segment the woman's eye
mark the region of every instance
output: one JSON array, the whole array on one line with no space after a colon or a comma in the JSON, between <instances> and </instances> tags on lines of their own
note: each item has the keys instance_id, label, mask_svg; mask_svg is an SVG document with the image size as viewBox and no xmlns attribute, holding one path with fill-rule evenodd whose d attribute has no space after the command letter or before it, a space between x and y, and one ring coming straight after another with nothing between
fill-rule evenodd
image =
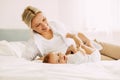
<instances>
[{"instance_id":1,"label":"woman's eye","mask_svg":"<svg viewBox=\"0 0 120 80\"><path fill-rule=\"evenodd\" d=\"M39 24L35 27L39 27L40 26L40 22Z\"/></svg>"}]
</instances>

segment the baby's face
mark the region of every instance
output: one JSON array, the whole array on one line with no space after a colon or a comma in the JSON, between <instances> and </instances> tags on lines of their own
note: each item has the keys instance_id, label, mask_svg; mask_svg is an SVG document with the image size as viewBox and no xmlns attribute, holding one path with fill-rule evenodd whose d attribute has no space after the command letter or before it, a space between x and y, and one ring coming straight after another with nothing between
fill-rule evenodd
<instances>
[{"instance_id":1,"label":"baby's face","mask_svg":"<svg viewBox=\"0 0 120 80\"><path fill-rule=\"evenodd\" d=\"M48 63L57 64L63 64L67 63L67 59L66 55L65 55L61 53L55 54L57 53L49 53L48 56L49 56Z\"/></svg>"}]
</instances>

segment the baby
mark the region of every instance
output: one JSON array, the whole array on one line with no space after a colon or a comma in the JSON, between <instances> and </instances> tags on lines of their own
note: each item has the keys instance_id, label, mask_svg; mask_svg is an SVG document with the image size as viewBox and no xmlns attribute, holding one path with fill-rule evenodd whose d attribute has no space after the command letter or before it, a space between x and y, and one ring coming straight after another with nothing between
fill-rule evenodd
<instances>
[{"instance_id":1,"label":"baby","mask_svg":"<svg viewBox=\"0 0 120 80\"><path fill-rule=\"evenodd\" d=\"M75 36L77 35L67 34L67 38L71 38L74 39L74 40L76 44L76 46L74 45L72 45L67 49L66 54L61 53L57 53L51 52L46 55L43 60L43 63L47 63L58 64L67 64L65 63L77 64L89 62L93 62L100 61L100 55L99 51L92 46L91 43L87 43L83 41L87 40L82 38L85 38L84 37L80 35L82 34L78 34L79 37L80 38L77 37ZM84 40L78 39L81 38Z\"/></svg>"},{"instance_id":2,"label":"baby","mask_svg":"<svg viewBox=\"0 0 120 80\"><path fill-rule=\"evenodd\" d=\"M47 63L56 64L66 64L68 59L66 55L61 53L57 53L51 52L47 54L44 58L43 63Z\"/></svg>"},{"instance_id":3,"label":"baby","mask_svg":"<svg viewBox=\"0 0 120 80\"><path fill-rule=\"evenodd\" d=\"M96 56L97 52L96 50L95 52L90 55L85 55L81 53L77 52L76 54L72 54L66 55L61 53L57 53L57 54L52 52L48 53L44 58L43 63L47 63L56 64L68 64L66 63L71 64L79 64L83 63L92 62L100 61L100 58L97 54Z\"/></svg>"}]
</instances>

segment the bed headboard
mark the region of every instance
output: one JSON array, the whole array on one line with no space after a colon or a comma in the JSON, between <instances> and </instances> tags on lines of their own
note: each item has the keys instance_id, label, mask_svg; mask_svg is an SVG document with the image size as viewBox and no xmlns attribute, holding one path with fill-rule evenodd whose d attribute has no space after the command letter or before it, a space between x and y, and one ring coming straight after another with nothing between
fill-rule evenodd
<instances>
[{"instance_id":1,"label":"bed headboard","mask_svg":"<svg viewBox=\"0 0 120 80\"><path fill-rule=\"evenodd\" d=\"M0 40L14 41L28 41L26 40L30 39L30 31L26 29L0 29Z\"/></svg>"}]
</instances>

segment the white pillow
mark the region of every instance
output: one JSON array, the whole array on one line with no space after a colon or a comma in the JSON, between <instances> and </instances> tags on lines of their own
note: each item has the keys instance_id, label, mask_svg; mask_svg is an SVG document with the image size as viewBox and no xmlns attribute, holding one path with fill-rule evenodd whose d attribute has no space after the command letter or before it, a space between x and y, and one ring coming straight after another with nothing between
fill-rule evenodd
<instances>
[{"instance_id":1,"label":"white pillow","mask_svg":"<svg viewBox=\"0 0 120 80\"><path fill-rule=\"evenodd\" d=\"M17 57L21 57L24 50L26 46L26 42L24 41L19 41L17 42L9 42L10 48L11 46L12 51L14 51L14 52Z\"/></svg>"},{"instance_id":2,"label":"white pillow","mask_svg":"<svg viewBox=\"0 0 120 80\"><path fill-rule=\"evenodd\" d=\"M1 41L0 42L0 55L5 56L14 56L21 57L22 54L26 44L26 42L19 42L21 41L17 42L9 42L5 40Z\"/></svg>"},{"instance_id":3,"label":"white pillow","mask_svg":"<svg viewBox=\"0 0 120 80\"><path fill-rule=\"evenodd\" d=\"M15 55L15 53L11 48L8 41L2 40L4 41L0 41L0 55L5 56L10 56Z\"/></svg>"}]
</instances>

